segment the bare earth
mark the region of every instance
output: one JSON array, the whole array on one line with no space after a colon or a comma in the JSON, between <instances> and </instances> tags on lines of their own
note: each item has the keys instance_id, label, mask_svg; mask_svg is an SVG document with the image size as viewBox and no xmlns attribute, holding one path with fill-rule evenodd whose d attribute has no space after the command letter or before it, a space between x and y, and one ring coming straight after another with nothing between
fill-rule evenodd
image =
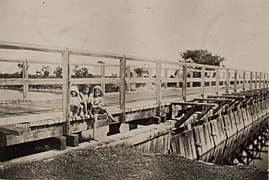
<instances>
[{"instance_id":1,"label":"bare earth","mask_svg":"<svg viewBox=\"0 0 269 180\"><path fill-rule=\"evenodd\" d=\"M22 163L12 167L0 169L0 179L15 179L19 178L28 179L97 179L155 179L205 179L245 179L260 179L258 180L268 179L268 174L266 170L261 170L245 166L224 166L210 165L185 159L176 155L147 154L143 154L132 147L120 145L121 146L99 148L97 149L90 148L86 149L73 151L55 158L39 161L27 163Z\"/></svg>"}]
</instances>

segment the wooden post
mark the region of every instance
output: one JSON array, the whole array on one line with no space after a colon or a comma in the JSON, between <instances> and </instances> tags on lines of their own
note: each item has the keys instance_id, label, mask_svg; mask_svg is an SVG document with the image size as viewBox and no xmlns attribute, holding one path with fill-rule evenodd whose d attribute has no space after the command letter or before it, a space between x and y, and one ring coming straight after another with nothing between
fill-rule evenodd
<instances>
[{"instance_id":1,"label":"wooden post","mask_svg":"<svg viewBox=\"0 0 269 180\"><path fill-rule=\"evenodd\" d=\"M264 78L263 83L263 88L267 87L266 86L266 73L263 74Z\"/></svg>"},{"instance_id":2,"label":"wooden post","mask_svg":"<svg viewBox=\"0 0 269 180\"><path fill-rule=\"evenodd\" d=\"M203 66L201 72L201 97L204 97L205 93L205 66Z\"/></svg>"},{"instance_id":3,"label":"wooden post","mask_svg":"<svg viewBox=\"0 0 269 180\"><path fill-rule=\"evenodd\" d=\"M216 77L215 75L216 82L215 87L215 91L218 96L219 92L219 80L220 74L220 70L218 67L216 70Z\"/></svg>"},{"instance_id":4,"label":"wooden post","mask_svg":"<svg viewBox=\"0 0 269 180\"><path fill-rule=\"evenodd\" d=\"M152 82L153 84L152 77L152 68L149 68L149 75L150 83L149 81L148 86L149 90L151 90Z\"/></svg>"},{"instance_id":5,"label":"wooden post","mask_svg":"<svg viewBox=\"0 0 269 180\"><path fill-rule=\"evenodd\" d=\"M229 69L226 69L226 93L229 93L230 79L230 74Z\"/></svg>"},{"instance_id":6,"label":"wooden post","mask_svg":"<svg viewBox=\"0 0 269 180\"><path fill-rule=\"evenodd\" d=\"M124 58L120 59L120 94L119 92L120 98L119 97L120 103L120 108L122 112L122 114L120 122L125 122L125 114L126 98L125 100L126 96L126 57L122 57Z\"/></svg>"},{"instance_id":7,"label":"wooden post","mask_svg":"<svg viewBox=\"0 0 269 180\"><path fill-rule=\"evenodd\" d=\"M179 88L180 86L180 84L181 78L179 74L180 70L179 69L175 71L178 72L176 74L176 78L177 82L176 83L176 87Z\"/></svg>"},{"instance_id":8,"label":"wooden post","mask_svg":"<svg viewBox=\"0 0 269 180\"><path fill-rule=\"evenodd\" d=\"M266 82L266 87L269 88L269 74L265 74L267 75Z\"/></svg>"},{"instance_id":9,"label":"wooden post","mask_svg":"<svg viewBox=\"0 0 269 180\"><path fill-rule=\"evenodd\" d=\"M58 150L62 150L66 149L66 137L64 136L60 136L58 137L54 137L52 138L55 143L56 143L56 147Z\"/></svg>"},{"instance_id":10,"label":"wooden post","mask_svg":"<svg viewBox=\"0 0 269 180\"><path fill-rule=\"evenodd\" d=\"M101 86L103 90L103 91L105 95L105 64L102 64L101 67L101 77L102 79Z\"/></svg>"},{"instance_id":11,"label":"wooden post","mask_svg":"<svg viewBox=\"0 0 269 180\"><path fill-rule=\"evenodd\" d=\"M63 98L63 116L66 122L65 121L64 128L64 135L70 135L70 121L69 117L70 109L70 90L71 82L70 84L71 77L70 60L70 55L68 49L66 52L62 53L62 58L63 76L63 90L62 88L63 94L62 92Z\"/></svg>"},{"instance_id":12,"label":"wooden post","mask_svg":"<svg viewBox=\"0 0 269 180\"><path fill-rule=\"evenodd\" d=\"M69 146L75 147L79 145L79 135L77 134L69 134L71 135L67 135L66 138L66 145Z\"/></svg>"},{"instance_id":13,"label":"wooden post","mask_svg":"<svg viewBox=\"0 0 269 180\"><path fill-rule=\"evenodd\" d=\"M185 103L187 100L187 66L185 63L183 66L183 73L182 88L182 96Z\"/></svg>"},{"instance_id":14,"label":"wooden post","mask_svg":"<svg viewBox=\"0 0 269 180\"><path fill-rule=\"evenodd\" d=\"M168 73L167 69L164 69L164 74L165 80L166 80L164 84L165 84L165 89L166 89L168 84L167 81L167 77Z\"/></svg>"},{"instance_id":15,"label":"wooden post","mask_svg":"<svg viewBox=\"0 0 269 180\"><path fill-rule=\"evenodd\" d=\"M249 89L252 89L253 77L253 72L250 72L250 80Z\"/></svg>"},{"instance_id":16,"label":"wooden post","mask_svg":"<svg viewBox=\"0 0 269 180\"><path fill-rule=\"evenodd\" d=\"M262 73L260 73L259 84L259 88L261 88L262 82Z\"/></svg>"},{"instance_id":17,"label":"wooden post","mask_svg":"<svg viewBox=\"0 0 269 180\"><path fill-rule=\"evenodd\" d=\"M156 89L155 87L156 101L157 107L156 112L156 116L159 116L160 115L161 103L161 62L157 62L156 65Z\"/></svg>"},{"instance_id":18,"label":"wooden post","mask_svg":"<svg viewBox=\"0 0 269 180\"><path fill-rule=\"evenodd\" d=\"M243 71L243 91L245 91L246 87L246 71Z\"/></svg>"},{"instance_id":19,"label":"wooden post","mask_svg":"<svg viewBox=\"0 0 269 180\"><path fill-rule=\"evenodd\" d=\"M237 79L238 81L237 76L237 70L235 70L234 73L234 92L237 92Z\"/></svg>"},{"instance_id":20,"label":"wooden post","mask_svg":"<svg viewBox=\"0 0 269 180\"><path fill-rule=\"evenodd\" d=\"M23 73L22 71L23 78L24 80L28 80L28 62L26 59L23 64ZM28 98L29 86L27 81L25 84L24 82L23 89L23 100L27 100Z\"/></svg>"},{"instance_id":21,"label":"wooden post","mask_svg":"<svg viewBox=\"0 0 269 180\"><path fill-rule=\"evenodd\" d=\"M190 72L190 79L189 84L190 82L190 88L194 87L193 86L193 69L191 69Z\"/></svg>"},{"instance_id":22,"label":"wooden post","mask_svg":"<svg viewBox=\"0 0 269 180\"><path fill-rule=\"evenodd\" d=\"M257 82L258 74L259 73L255 72L255 89L257 89Z\"/></svg>"},{"instance_id":23,"label":"wooden post","mask_svg":"<svg viewBox=\"0 0 269 180\"><path fill-rule=\"evenodd\" d=\"M129 64L126 68L127 73L126 71L127 75L127 77L129 81L128 80L127 87L127 91L131 91L131 85L130 81L131 77L131 71L130 66Z\"/></svg>"}]
</instances>

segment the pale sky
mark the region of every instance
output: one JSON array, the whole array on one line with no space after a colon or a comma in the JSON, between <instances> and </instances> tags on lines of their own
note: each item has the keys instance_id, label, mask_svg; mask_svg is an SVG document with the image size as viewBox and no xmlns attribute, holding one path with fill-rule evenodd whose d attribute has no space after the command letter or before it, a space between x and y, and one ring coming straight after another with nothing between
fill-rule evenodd
<instances>
[{"instance_id":1,"label":"pale sky","mask_svg":"<svg viewBox=\"0 0 269 180\"><path fill-rule=\"evenodd\" d=\"M184 50L197 49L206 49L227 59L225 63L227 67L257 71L269 72L269 0L155 0L87 0L83 1L77 0L23 0L0 0L0 41L6 41L64 47L114 53L133 55L137 56L177 61ZM6 55L1 50L0 57Z\"/></svg>"}]
</instances>

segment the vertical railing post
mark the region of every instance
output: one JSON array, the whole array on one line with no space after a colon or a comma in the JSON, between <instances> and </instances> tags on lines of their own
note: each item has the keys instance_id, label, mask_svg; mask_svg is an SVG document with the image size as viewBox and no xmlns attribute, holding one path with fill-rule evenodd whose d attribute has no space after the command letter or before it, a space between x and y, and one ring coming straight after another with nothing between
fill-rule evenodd
<instances>
[{"instance_id":1,"label":"vertical railing post","mask_svg":"<svg viewBox=\"0 0 269 180\"><path fill-rule=\"evenodd\" d=\"M255 72L255 89L257 89L258 83L258 72Z\"/></svg>"},{"instance_id":2,"label":"vertical railing post","mask_svg":"<svg viewBox=\"0 0 269 180\"><path fill-rule=\"evenodd\" d=\"M266 87L269 88L269 74L267 72L266 77Z\"/></svg>"},{"instance_id":3,"label":"vertical railing post","mask_svg":"<svg viewBox=\"0 0 269 180\"><path fill-rule=\"evenodd\" d=\"M119 91L120 108L122 112L121 118L120 122L125 122L125 116L126 100L126 57L124 57L120 59L120 93Z\"/></svg>"},{"instance_id":4,"label":"vertical railing post","mask_svg":"<svg viewBox=\"0 0 269 180\"><path fill-rule=\"evenodd\" d=\"M150 81L147 83L148 89L149 90L151 90L152 80L152 68L149 68L148 71L149 73L149 77L148 77Z\"/></svg>"},{"instance_id":5,"label":"vertical railing post","mask_svg":"<svg viewBox=\"0 0 269 180\"><path fill-rule=\"evenodd\" d=\"M262 82L262 73L260 73L259 84L259 88L261 88Z\"/></svg>"},{"instance_id":6,"label":"vertical railing post","mask_svg":"<svg viewBox=\"0 0 269 180\"><path fill-rule=\"evenodd\" d=\"M28 80L28 62L26 59L23 64L23 66L22 75L24 80ZM29 87L28 82L25 82L23 86L23 100L27 100L28 98Z\"/></svg>"},{"instance_id":7,"label":"vertical railing post","mask_svg":"<svg viewBox=\"0 0 269 180\"><path fill-rule=\"evenodd\" d=\"M101 66L101 80L102 78L101 86L103 90L104 94L105 92L105 65L104 62Z\"/></svg>"},{"instance_id":8,"label":"vertical railing post","mask_svg":"<svg viewBox=\"0 0 269 180\"><path fill-rule=\"evenodd\" d=\"M266 77L266 87L269 88L269 74L267 72Z\"/></svg>"},{"instance_id":9,"label":"vertical railing post","mask_svg":"<svg viewBox=\"0 0 269 180\"><path fill-rule=\"evenodd\" d=\"M234 92L237 92L237 81L238 79L237 74L237 70L235 70L234 73Z\"/></svg>"},{"instance_id":10,"label":"vertical railing post","mask_svg":"<svg viewBox=\"0 0 269 180\"><path fill-rule=\"evenodd\" d=\"M215 92L218 96L219 92L219 80L220 74L220 70L218 67L216 70L216 74L215 78L216 82L215 87Z\"/></svg>"},{"instance_id":11,"label":"vertical railing post","mask_svg":"<svg viewBox=\"0 0 269 180\"><path fill-rule=\"evenodd\" d=\"M243 91L245 91L246 87L246 71L243 71Z\"/></svg>"},{"instance_id":12,"label":"vertical railing post","mask_svg":"<svg viewBox=\"0 0 269 180\"><path fill-rule=\"evenodd\" d=\"M185 63L183 66L183 73L182 78L183 76L182 85L182 96L185 103L187 100L187 66Z\"/></svg>"},{"instance_id":13,"label":"vertical railing post","mask_svg":"<svg viewBox=\"0 0 269 180\"><path fill-rule=\"evenodd\" d=\"M63 86L62 90L63 100L63 106L62 104L63 110L63 116L65 120L64 129L64 135L70 135L70 119L69 115L70 111L70 96L71 76L70 59L70 54L68 50L62 53L62 59L63 77Z\"/></svg>"},{"instance_id":14,"label":"vertical railing post","mask_svg":"<svg viewBox=\"0 0 269 180\"><path fill-rule=\"evenodd\" d=\"M149 68L149 78L152 79L152 68Z\"/></svg>"},{"instance_id":15,"label":"vertical railing post","mask_svg":"<svg viewBox=\"0 0 269 180\"><path fill-rule=\"evenodd\" d=\"M249 88L250 90L254 87L252 87L253 81L253 72L250 72L250 81Z\"/></svg>"},{"instance_id":16,"label":"vertical railing post","mask_svg":"<svg viewBox=\"0 0 269 180\"><path fill-rule=\"evenodd\" d=\"M157 109L156 116L158 116L162 113L160 112L161 110L161 62L156 62L156 86L155 90L156 98Z\"/></svg>"},{"instance_id":17,"label":"vertical railing post","mask_svg":"<svg viewBox=\"0 0 269 180\"><path fill-rule=\"evenodd\" d=\"M128 78L127 87L127 91L131 91L131 85L130 81L131 77L131 69L129 64L126 68L127 78Z\"/></svg>"},{"instance_id":18,"label":"vertical railing post","mask_svg":"<svg viewBox=\"0 0 269 180\"><path fill-rule=\"evenodd\" d=\"M167 80L168 76L167 78L168 74L168 70L166 69L164 69L164 71L165 83L164 82L165 90L167 88L168 84Z\"/></svg>"},{"instance_id":19,"label":"vertical railing post","mask_svg":"<svg viewBox=\"0 0 269 180\"><path fill-rule=\"evenodd\" d=\"M263 78L264 76L263 81L263 88L267 87L266 86L266 73L263 73Z\"/></svg>"},{"instance_id":20,"label":"vertical railing post","mask_svg":"<svg viewBox=\"0 0 269 180\"><path fill-rule=\"evenodd\" d=\"M201 97L204 98L205 92L205 66L203 66L201 70Z\"/></svg>"},{"instance_id":21,"label":"vertical railing post","mask_svg":"<svg viewBox=\"0 0 269 180\"><path fill-rule=\"evenodd\" d=\"M192 88L193 86L193 69L191 69L190 72L190 76L189 80L190 86L188 87Z\"/></svg>"},{"instance_id":22,"label":"vertical railing post","mask_svg":"<svg viewBox=\"0 0 269 180\"><path fill-rule=\"evenodd\" d=\"M180 86L181 77L180 74L180 69L176 70L175 74L176 72L176 81L177 79L176 83L176 87L179 88Z\"/></svg>"},{"instance_id":23,"label":"vertical railing post","mask_svg":"<svg viewBox=\"0 0 269 180\"><path fill-rule=\"evenodd\" d=\"M226 89L226 93L229 93L230 79L230 73L229 69L226 69L226 87L225 85Z\"/></svg>"}]
</instances>

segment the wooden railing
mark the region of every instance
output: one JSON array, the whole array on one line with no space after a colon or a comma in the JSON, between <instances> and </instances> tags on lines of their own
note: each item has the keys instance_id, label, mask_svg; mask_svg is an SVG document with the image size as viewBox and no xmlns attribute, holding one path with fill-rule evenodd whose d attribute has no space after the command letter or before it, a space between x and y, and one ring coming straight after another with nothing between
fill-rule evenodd
<instances>
[{"instance_id":1,"label":"wooden railing","mask_svg":"<svg viewBox=\"0 0 269 180\"><path fill-rule=\"evenodd\" d=\"M61 54L62 58L61 62L48 62L51 64L57 64L61 66L63 71L63 78L47 78L37 79L29 78L28 67L30 63L46 63L45 61L41 61L28 59L27 60L15 59L0 59L0 62L16 62L23 63L22 78L0 78L0 86L11 85L23 85L23 100L28 98L29 85L43 85L58 84L62 85L62 99L63 115L66 120L65 134L69 134L69 117L70 105L69 95L71 84L100 84L105 90L105 85L110 83L119 85L119 103L122 114L122 122L124 122L126 103L126 94L131 93L131 84L143 83L155 86L154 87L156 104L158 108L157 113L160 113L160 107L162 103L162 91L169 89L170 84L174 84L173 89L181 90L181 94L179 94L185 102L187 99L187 91L190 89L200 89L200 95L204 97L208 88L209 89L214 88L215 93L219 94L221 90L225 90L226 94L232 91L236 92L242 90L264 88L268 88L269 77L269 73L257 72L220 67L179 62L145 58L108 53L95 52L82 50L71 49L50 47L16 43L4 42L0 41L0 49L16 50L45 52L52 53ZM71 78L71 55L92 57L117 60L118 64L102 64L80 63L80 65L97 66L101 69L100 77L96 78ZM142 63L141 62L150 64L150 67L142 67L148 69L148 73L147 77L132 77L131 74L130 69L136 67L136 62ZM106 77L105 73L107 68L111 66L119 67L119 76L115 77ZM169 75L169 71L174 73ZM153 73L154 69L157 73Z\"/></svg>"}]
</instances>

